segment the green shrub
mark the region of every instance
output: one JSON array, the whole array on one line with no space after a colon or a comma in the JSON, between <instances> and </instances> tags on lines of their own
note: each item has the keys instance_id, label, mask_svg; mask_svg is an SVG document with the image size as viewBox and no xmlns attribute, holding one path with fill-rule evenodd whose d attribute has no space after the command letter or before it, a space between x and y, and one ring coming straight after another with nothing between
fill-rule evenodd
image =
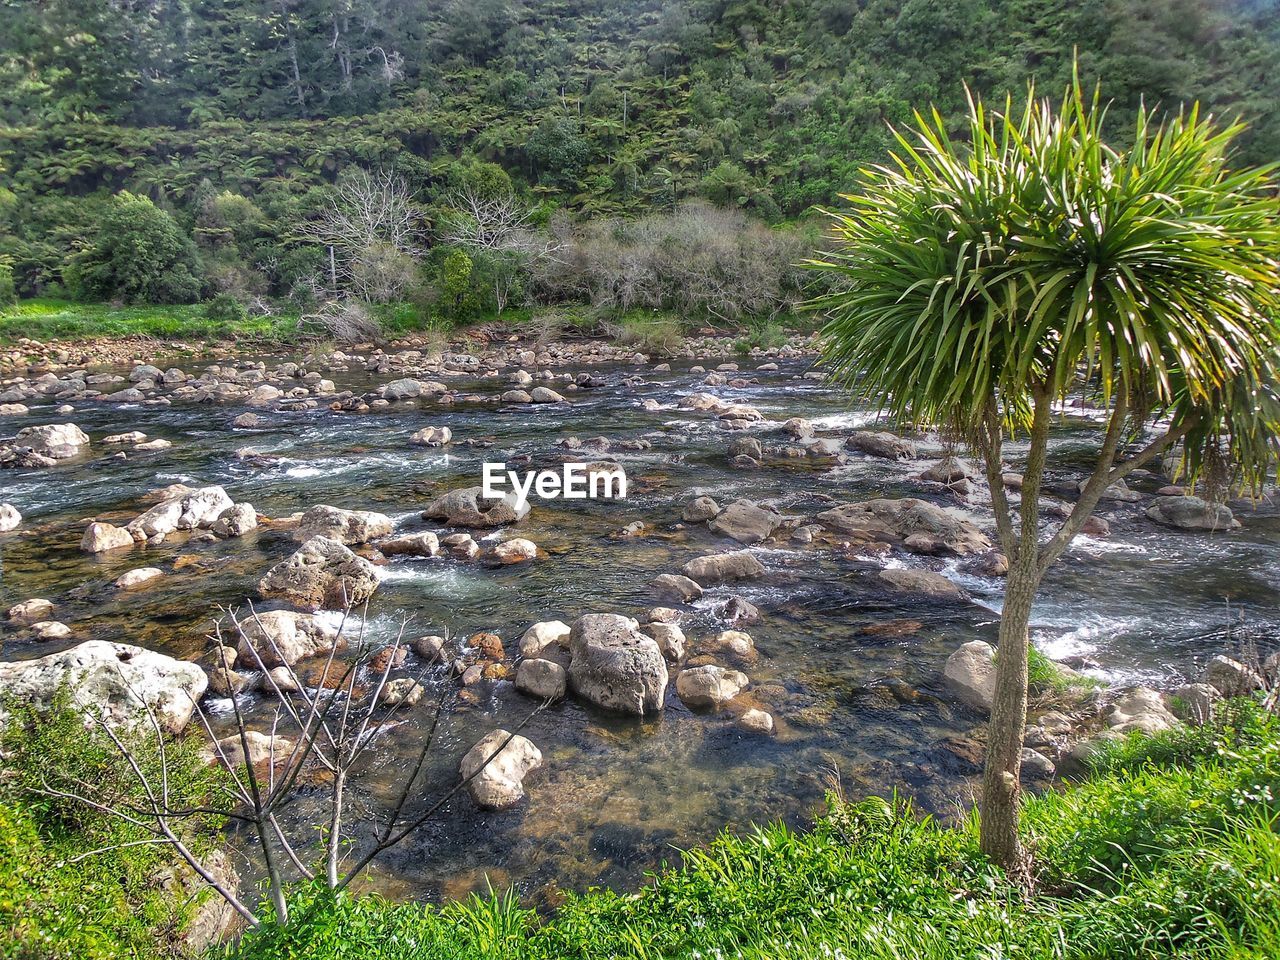
<instances>
[{"instance_id":1,"label":"green shrub","mask_svg":"<svg viewBox=\"0 0 1280 960\"><path fill-rule=\"evenodd\" d=\"M621 344L634 347L640 352L662 356L673 356L683 345L683 333L680 323L671 316L655 312L631 311L604 323L604 330Z\"/></svg>"},{"instance_id":2,"label":"green shrub","mask_svg":"<svg viewBox=\"0 0 1280 960\"><path fill-rule=\"evenodd\" d=\"M228 293L220 293L205 304L203 312L205 318L213 322L230 324L242 322L248 319L248 313L246 307L234 296Z\"/></svg>"},{"instance_id":3,"label":"green shrub","mask_svg":"<svg viewBox=\"0 0 1280 960\"><path fill-rule=\"evenodd\" d=\"M199 298L201 284L195 246L170 215L146 198L122 191L112 198L89 247L74 257L67 271L70 284L80 298L88 300L122 300L129 303L191 303Z\"/></svg>"},{"instance_id":4,"label":"green shrub","mask_svg":"<svg viewBox=\"0 0 1280 960\"><path fill-rule=\"evenodd\" d=\"M12 266L8 263L0 261L0 308L10 306L16 302L16 288Z\"/></svg>"},{"instance_id":5,"label":"green shrub","mask_svg":"<svg viewBox=\"0 0 1280 960\"><path fill-rule=\"evenodd\" d=\"M144 795L122 757L105 737L86 730L81 716L64 709L44 718L19 710L8 721L0 742L5 764L0 781L0 957L15 960L91 960L121 957L144 959L175 956L177 935L194 905L190 898L179 898L156 878L176 866L167 846L152 844L149 832L73 800L48 795L48 791L80 792L80 782L119 796L124 803L142 804ZM194 803L207 796L216 783L215 773L197 756L194 740L175 744L169 754L171 799L175 804ZM210 850L214 820L192 822L188 841L201 852ZM142 738L131 744L143 769L157 770L158 759L151 740Z\"/></svg>"},{"instance_id":6,"label":"green shrub","mask_svg":"<svg viewBox=\"0 0 1280 960\"><path fill-rule=\"evenodd\" d=\"M786 332L776 320L771 319L755 320L747 325L743 334L735 342L735 350L741 354L749 354L752 349L769 349L782 346L786 341Z\"/></svg>"}]
</instances>

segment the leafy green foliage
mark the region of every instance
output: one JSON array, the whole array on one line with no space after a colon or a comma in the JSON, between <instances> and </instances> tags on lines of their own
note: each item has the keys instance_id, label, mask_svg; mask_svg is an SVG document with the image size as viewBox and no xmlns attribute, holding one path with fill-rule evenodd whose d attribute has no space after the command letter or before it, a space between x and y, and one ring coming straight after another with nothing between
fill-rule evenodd
<instances>
[{"instance_id":1,"label":"leafy green foliage","mask_svg":"<svg viewBox=\"0 0 1280 960\"><path fill-rule=\"evenodd\" d=\"M83 718L66 709L41 717L17 709L0 738L5 767L0 780L0 957L16 960L95 960L127 956L145 959L177 955L181 928L196 903L205 896L197 884L185 889L163 876L183 873L166 846L154 844L151 833L71 800L48 795L50 791L78 792L78 782L90 782L127 803L144 803L143 794L127 764L108 739L85 729ZM216 786L216 773L199 757L193 740L170 750L170 795L175 803L198 803ZM213 821L192 821L188 842L201 853L211 849ZM142 737L133 745L142 768L155 771L158 759L150 738Z\"/></svg>"},{"instance_id":2,"label":"leafy green foliage","mask_svg":"<svg viewBox=\"0 0 1280 960\"><path fill-rule=\"evenodd\" d=\"M167 212L157 207L148 198L121 192L107 205L98 230L90 245L71 261L68 279L71 286L83 299L94 300L118 298L131 303L188 303L198 298L201 284L194 244Z\"/></svg>"},{"instance_id":3,"label":"leafy green foliage","mask_svg":"<svg viewBox=\"0 0 1280 960\"><path fill-rule=\"evenodd\" d=\"M248 317L246 308L237 298L228 293L220 293L204 305L203 313L205 318L216 323L234 324L243 323Z\"/></svg>"}]
</instances>

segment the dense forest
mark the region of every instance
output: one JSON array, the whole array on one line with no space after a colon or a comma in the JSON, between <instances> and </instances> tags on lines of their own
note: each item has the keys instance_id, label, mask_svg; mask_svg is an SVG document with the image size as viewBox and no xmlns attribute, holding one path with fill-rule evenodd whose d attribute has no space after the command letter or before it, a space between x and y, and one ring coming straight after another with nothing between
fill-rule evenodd
<instances>
[{"instance_id":1,"label":"dense forest","mask_svg":"<svg viewBox=\"0 0 1280 960\"><path fill-rule=\"evenodd\" d=\"M1280 16L1273 0L431 0L0 0L0 272L19 295L70 293L88 298L187 303L223 293L241 302L343 285L402 300L412 287L438 312L497 309L535 295L669 306L668 291L618 295L618 288L645 286L633 278L564 276L572 257L555 257L555 271L530 270L530 237L572 249L574 226L593 220L593 243L575 235L581 256L603 235L630 247L678 232L676 246L694 247L719 226L792 223L849 187L859 166L885 158L889 126L930 102L951 115L963 104L962 80L986 96L1061 89L1077 49L1082 72L1126 113L1140 102L1172 109L1194 98L1250 122L1239 160L1264 163L1280 157ZM326 257L321 218L352 171L403 196L413 228L359 270ZM598 223L644 217L660 220L621 238ZM159 251L148 275L130 275L141 248ZM758 313L760 306L734 302L711 312ZM738 245L730 259L777 256ZM498 217L498 244L483 219ZM726 206L739 210L738 219L711 212ZM694 227L676 211L695 210Z\"/></svg>"}]
</instances>

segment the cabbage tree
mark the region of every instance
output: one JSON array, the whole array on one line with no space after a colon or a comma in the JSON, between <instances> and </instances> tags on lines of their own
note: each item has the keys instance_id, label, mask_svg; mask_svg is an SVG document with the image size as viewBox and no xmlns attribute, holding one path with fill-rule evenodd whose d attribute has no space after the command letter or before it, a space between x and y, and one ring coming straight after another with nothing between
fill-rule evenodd
<instances>
[{"instance_id":1,"label":"cabbage tree","mask_svg":"<svg viewBox=\"0 0 1280 960\"><path fill-rule=\"evenodd\" d=\"M825 359L835 379L905 422L936 426L964 439L985 463L999 545L1009 563L997 652L996 683L981 801L982 849L1011 870L1025 866L1018 836L1019 769L1027 702L1028 624L1035 595L1046 573L1080 531L1106 489L1145 464L1168 459L1187 483L1224 475L1234 489L1259 487L1276 459L1280 404L1277 400L1280 210L1271 169L1233 169L1228 152L1239 125L1216 125L1194 107L1162 123L1151 111L1139 111L1126 148L1110 147L1103 137L1104 108L1075 82L1058 105L1029 94L1025 106L992 112L972 96L962 137L953 138L936 110L898 138L892 163L866 170L847 210L833 215L835 246L810 265L834 273L834 291L814 304L826 312ZM1099 423L1097 458L1069 516L1062 522L1043 524L1038 509L1055 404L1081 393L1107 413ZM1029 441L1019 504L1012 502L1002 483L1004 441L1016 435Z\"/></svg>"}]
</instances>

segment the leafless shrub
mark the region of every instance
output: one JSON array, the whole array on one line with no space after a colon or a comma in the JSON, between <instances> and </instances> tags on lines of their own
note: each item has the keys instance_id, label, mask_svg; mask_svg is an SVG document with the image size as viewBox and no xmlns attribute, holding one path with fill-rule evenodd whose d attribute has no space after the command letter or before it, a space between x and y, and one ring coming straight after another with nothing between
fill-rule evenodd
<instances>
[{"instance_id":1,"label":"leafless shrub","mask_svg":"<svg viewBox=\"0 0 1280 960\"><path fill-rule=\"evenodd\" d=\"M556 255L534 273L539 293L550 300L588 299L595 305L624 311L637 308L660 309L712 316L731 321L748 316L774 316L792 307L802 297L796 263L807 251L799 234L774 230L750 219L742 212L690 200L670 212L630 221L597 221L582 225L563 242Z\"/></svg>"},{"instance_id":2,"label":"leafless shrub","mask_svg":"<svg viewBox=\"0 0 1280 960\"><path fill-rule=\"evenodd\" d=\"M422 219L404 179L390 172L355 168L344 173L318 215L297 230L299 239L325 246L329 253L329 285L333 290L344 289L367 301L376 302L391 289L398 296L405 284L387 286L388 276L403 276L405 263L412 264L420 254Z\"/></svg>"},{"instance_id":3,"label":"leafless shrub","mask_svg":"<svg viewBox=\"0 0 1280 960\"><path fill-rule=\"evenodd\" d=\"M350 647L355 655L346 661L338 660L339 641L328 654L314 688L291 667L252 607L245 618L230 610L218 621L211 639L220 648L230 633L230 645L249 651L277 704L266 726L265 757L261 730L256 730L235 696L230 697L234 733L219 740L214 721L200 702L195 704L196 717L212 744L213 757L228 773L227 795L196 809L176 806L169 794L170 765L166 754L167 738L152 706L132 689L135 700L145 706L147 724L159 758L159 770L141 762L127 740L99 717L91 717L120 753L143 789L144 803L131 805L79 781L72 786L45 784L45 794L75 801L144 829L165 844L252 927L265 919L187 845L185 824L193 818L217 817L236 822L252 833L256 841L245 852L256 857L266 882L275 924L289 923L288 885L301 879L323 883L334 891L342 891L382 854L428 822L500 753L538 710L529 714L475 772L425 800L432 787L423 781L440 719L447 712L452 686L442 685L416 751L389 807L381 814L354 818L347 815L360 790L360 778L381 736L395 725L391 717L405 706L389 695L391 670L403 645L404 626L378 666L373 657L389 649L366 642L362 623ZM299 788L313 772L325 786L327 810L322 823L288 824L282 811L315 787ZM271 655L246 640L245 625L255 621ZM349 606L337 631L341 642L352 619ZM269 662L287 665L268 670Z\"/></svg>"},{"instance_id":4,"label":"leafless shrub","mask_svg":"<svg viewBox=\"0 0 1280 960\"><path fill-rule=\"evenodd\" d=\"M382 326L363 304L356 301L330 301L323 304L315 312L301 316L299 320L299 331L344 344L349 344L376 341L382 334Z\"/></svg>"}]
</instances>

